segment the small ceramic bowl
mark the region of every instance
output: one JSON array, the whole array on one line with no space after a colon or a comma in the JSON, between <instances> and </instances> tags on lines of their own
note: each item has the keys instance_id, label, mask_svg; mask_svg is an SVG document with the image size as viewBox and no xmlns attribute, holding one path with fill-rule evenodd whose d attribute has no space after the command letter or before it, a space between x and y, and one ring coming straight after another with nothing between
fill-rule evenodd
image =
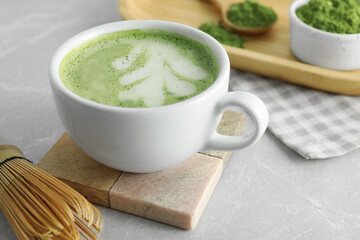
<instances>
[{"instance_id":1,"label":"small ceramic bowl","mask_svg":"<svg viewBox=\"0 0 360 240\"><path fill-rule=\"evenodd\" d=\"M340 34L332 33L316 29L306 24L299 19L296 14L296 10L310 1L308 0L294 0L289 9L290 27L290 46L293 53L299 60L313 65L336 70L353 70L360 69L360 34Z\"/></svg>"}]
</instances>

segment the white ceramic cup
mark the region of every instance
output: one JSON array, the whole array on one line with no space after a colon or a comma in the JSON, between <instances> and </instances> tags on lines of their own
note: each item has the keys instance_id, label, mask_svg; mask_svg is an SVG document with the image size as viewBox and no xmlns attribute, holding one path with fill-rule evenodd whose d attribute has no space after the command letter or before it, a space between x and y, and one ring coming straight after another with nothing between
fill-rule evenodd
<instances>
[{"instance_id":1,"label":"white ceramic cup","mask_svg":"<svg viewBox=\"0 0 360 240\"><path fill-rule=\"evenodd\" d=\"M110 23L87 30L71 38L60 46L53 57L50 68L50 80L54 98L60 118L66 130L77 145L86 153L99 162L110 167L124 171L144 173L157 171L171 167L189 158L198 151L215 150L232 150L245 148L255 143L263 135L268 123L268 113L266 107L258 97L246 92L228 92L230 64L226 51L216 40L198 29L177 23L152 20L135 20ZM189 99L174 104L150 108L128 108L111 106L97 103L87 100L73 93L64 86L59 75L59 67L62 60L71 50L88 40L103 34L132 29L160 29L181 34L201 42L210 47L216 56L220 69L217 79L207 90ZM224 109L231 106L238 107L248 113L254 123L255 128L249 135L231 136L224 136L216 133L216 129Z\"/></svg>"}]
</instances>

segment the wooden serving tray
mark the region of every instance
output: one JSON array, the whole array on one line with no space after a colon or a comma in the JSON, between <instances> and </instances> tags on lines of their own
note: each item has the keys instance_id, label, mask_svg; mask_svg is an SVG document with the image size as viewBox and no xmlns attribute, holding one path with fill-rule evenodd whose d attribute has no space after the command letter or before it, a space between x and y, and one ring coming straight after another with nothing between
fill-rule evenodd
<instances>
[{"instance_id":1,"label":"wooden serving tray","mask_svg":"<svg viewBox=\"0 0 360 240\"><path fill-rule=\"evenodd\" d=\"M360 70L354 71L335 71L303 63L297 60L291 53L289 39L289 28L288 9L292 0L260 0L264 5L271 6L277 13L279 18L274 28L265 34L260 36L243 36L248 40L245 44L245 49L241 49L224 45L230 59L232 67L277 79L321 90L340 94L353 95L360 95ZM181 23L195 27L199 27L203 23L209 21L216 23L221 19L220 11L213 6L210 1L198 0L119 0L119 10L123 18L127 20L136 19L152 19L172 21Z\"/></svg>"}]
</instances>

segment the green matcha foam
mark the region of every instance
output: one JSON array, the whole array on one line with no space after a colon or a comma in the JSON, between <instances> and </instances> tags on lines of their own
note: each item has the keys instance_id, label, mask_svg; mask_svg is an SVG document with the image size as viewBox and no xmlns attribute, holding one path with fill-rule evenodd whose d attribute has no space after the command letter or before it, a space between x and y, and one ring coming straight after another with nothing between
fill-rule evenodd
<instances>
[{"instance_id":1,"label":"green matcha foam","mask_svg":"<svg viewBox=\"0 0 360 240\"><path fill-rule=\"evenodd\" d=\"M65 86L74 93L89 100L108 105L127 107L155 107L175 103L192 97L207 89L215 80L219 72L217 60L210 48L199 42L179 34L155 29L133 30L117 32L103 35L88 41L71 51L63 60L60 66L60 77Z\"/></svg>"}]
</instances>

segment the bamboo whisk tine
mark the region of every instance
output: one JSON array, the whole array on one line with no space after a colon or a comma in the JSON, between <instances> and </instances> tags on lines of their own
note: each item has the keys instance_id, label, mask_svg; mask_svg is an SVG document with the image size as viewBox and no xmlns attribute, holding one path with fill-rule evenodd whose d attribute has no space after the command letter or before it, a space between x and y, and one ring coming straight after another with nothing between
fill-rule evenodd
<instances>
[{"instance_id":1,"label":"bamboo whisk tine","mask_svg":"<svg viewBox=\"0 0 360 240\"><path fill-rule=\"evenodd\" d=\"M0 145L0 208L3 212L14 232L19 240L48 240L52 239L59 240L96 240L100 237L103 225L103 220L100 212L80 194L61 181L40 169L25 159L20 150L14 146L10 145Z\"/></svg>"}]
</instances>

